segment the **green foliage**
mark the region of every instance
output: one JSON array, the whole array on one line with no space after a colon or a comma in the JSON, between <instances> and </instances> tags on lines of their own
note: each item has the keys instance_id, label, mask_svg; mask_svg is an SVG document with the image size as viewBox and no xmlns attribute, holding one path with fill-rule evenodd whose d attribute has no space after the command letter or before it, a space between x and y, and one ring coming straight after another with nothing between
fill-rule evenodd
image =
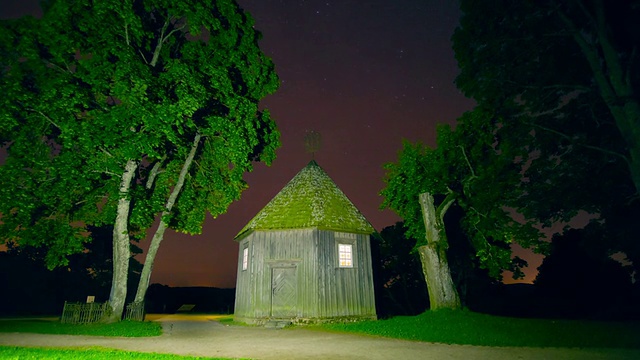
<instances>
[{"instance_id":1,"label":"green foliage","mask_svg":"<svg viewBox=\"0 0 640 360\"><path fill-rule=\"evenodd\" d=\"M28 333L51 334L81 335L100 336L133 337L140 337L159 336L162 332L161 324L157 322L123 321L110 324L102 324L98 323L78 325L68 324L63 324L58 321L40 320L4 320L0 322L0 332L13 332Z\"/></svg>"},{"instance_id":2,"label":"green foliage","mask_svg":"<svg viewBox=\"0 0 640 360\"><path fill-rule=\"evenodd\" d=\"M252 161L272 162L279 143L279 134L268 112L257 107L260 99L276 90L279 85L273 64L260 50L257 43L260 35L253 27L253 20L233 0L145 1L59 1L49 2L41 19L27 18L1 22L0 63L2 81L0 85L0 141L9 156L0 170L0 204L2 238L20 244L45 244L49 247L48 264L52 267L65 264L68 254L81 251L87 239L85 224L114 224L120 181L126 162L134 159L139 165L130 191L125 195L132 205L129 233L141 239L158 213L163 210L196 134L202 136L195 162L189 170L182 195L178 197L174 212L166 219L175 230L194 234L199 233L206 213L221 215L246 187L241 174L252 170Z\"/></svg>"},{"instance_id":3,"label":"green foliage","mask_svg":"<svg viewBox=\"0 0 640 360\"><path fill-rule=\"evenodd\" d=\"M420 315L408 317L404 316L384 320L353 323L320 325L320 328L334 331L358 333L403 339L451 344L486 346L564 347L593 348L640 348L640 326L636 323L602 322L588 321L535 319L499 317L466 311L441 309L436 311L428 311Z\"/></svg>"},{"instance_id":4,"label":"green foliage","mask_svg":"<svg viewBox=\"0 0 640 360\"><path fill-rule=\"evenodd\" d=\"M79 348L53 348L31 347L20 347L0 346L0 357L13 359L17 358L53 360L60 359L82 359L97 360L110 358L125 359L160 360L189 360L193 359L210 360L225 360L228 358L199 357L185 356L169 354L147 353L119 350L109 349L97 347Z\"/></svg>"},{"instance_id":5,"label":"green foliage","mask_svg":"<svg viewBox=\"0 0 640 360\"><path fill-rule=\"evenodd\" d=\"M378 317L385 317L395 315L413 315L423 312L429 305L429 300L421 263L418 254L412 251L415 241L406 238L405 234L407 230L401 221L394 225L385 227L379 234L372 235L371 240L373 264L376 284L376 304Z\"/></svg>"},{"instance_id":6,"label":"green foliage","mask_svg":"<svg viewBox=\"0 0 640 360\"><path fill-rule=\"evenodd\" d=\"M461 1L463 16L453 38L454 48L461 72L455 82L464 94L475 99L479 105L495 112L503 120L497 123L486 123L486 130L495 134L503 146L519 152L524 165L522 182L515 184L521 196L511 205L528 218L536 218L546 227L560 221L570 221L580 210L599 215L609 254L618 251L625 251L636 265L640 262L637 242L632 234L637 231L635 221L618 222L617 217L630 213L637 214L640 208L638 189L640 182L640 109L637 96L640 79L640 58L635 55L640 44L636 19L640 10L635 2L607 2L599 0L565 2L553 0L531 2L491 1Z\"/></svg>"},{"instance_id":7,"label":"green foliage","mask_svg":"<svg viewBox=\"0 0 640 360\"><path fill-rule=\"evenodd\" d=\"M88 226L91 242L87 243L82 252L67 256L68 263L64 266L48 270L46 258L51 252L47 245L34 246L26 245L16 246L12 243L7 243L7 251L0 252L0 288L0 314L35 315L39 314L44 315L59 314L63 307L65 301L84 302L88 295L95 295L98 302L108 300L112 276L112 227L99 228ZM134 277L139 274L142 266L133 256L129 261L129 276ZM134 255L142 251L132 243L131 250Z\"/></svg>"},{"instance_id":8,"label":"green foliage","mask_svg":"<svg viewBox=\"0 0 640 360\"><path fill-rule=\"evenodd\" d=\"M503 145L496 133L485 129L500 121L490 112L480 107L460 118L455 131L446 126L438 127L437 148L430 148L419 143L414 145L405 142L398 158L398 162L385 165L386 173L386 187L381 193L385 198L382 206L390 208L403 218L408 229L407 236L417 239L416 247L426 244L425 230L418 198L421 193L428 192L435 195L441 205L445 197L452 198L465 214L460 223L473 246L481 266L488 269L493 277L499 278L502 269L509 269L520 275L519 268L523 263L518 259L512 262L509 244L515 241L527 248L532 246L538 251L544 251L544 243L540 242L541 235L530 221L515 221L509 209L518 195L516 191L521 178L520 173L522 154L515 149Z\"/></svg>"}]
</instances>

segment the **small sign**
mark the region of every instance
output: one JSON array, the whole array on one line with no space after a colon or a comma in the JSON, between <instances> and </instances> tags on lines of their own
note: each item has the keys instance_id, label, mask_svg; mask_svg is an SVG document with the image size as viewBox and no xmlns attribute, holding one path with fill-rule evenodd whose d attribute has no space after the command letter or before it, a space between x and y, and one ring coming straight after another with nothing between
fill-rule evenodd
<instances>
[{"instance_id":1,"label":"small sign","mask_svg":"<svg viewBox=\"0 0 640 360\"><path fill-rule=\"evenodd\" d=\"M87 296L86 304L87 303L94 303L95 299L95 296Z\"/></svg>"},{"instance_id":2,"label":"small sign","mask_svg":"<svg viewBox=\"0 0 640 360\"><path fill-rule=\"evenodd\" d=\"M178 308L177 312L190 312L195 306L195 304L183 304Z\"/></svg>"}]
</instances>

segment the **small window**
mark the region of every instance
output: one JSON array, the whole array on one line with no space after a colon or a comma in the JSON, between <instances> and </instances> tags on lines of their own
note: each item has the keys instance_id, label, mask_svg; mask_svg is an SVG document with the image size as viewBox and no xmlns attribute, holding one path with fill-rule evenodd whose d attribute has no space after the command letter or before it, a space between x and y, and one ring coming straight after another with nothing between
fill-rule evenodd
<instances>
[{"instance_id":1,"label":"small window","mask_svg":"<svg viewBox=\"0 0 640 360\"><path fill-rule=\"evenodd\" d=\"M242 270L247 270L248 266L248 249L246 246L243 250L242 268Z\"/></svg>"},{"instance_id":2,"label":"small window","mask_svg":"<svg viewBox=\"0 0 640 360\"><path fill-rule=\"evenodd\" d=\"M352 245L350 244L339 244L339 267L344 268L349 268L353 267Z\"/></svg>"}]
</instances>

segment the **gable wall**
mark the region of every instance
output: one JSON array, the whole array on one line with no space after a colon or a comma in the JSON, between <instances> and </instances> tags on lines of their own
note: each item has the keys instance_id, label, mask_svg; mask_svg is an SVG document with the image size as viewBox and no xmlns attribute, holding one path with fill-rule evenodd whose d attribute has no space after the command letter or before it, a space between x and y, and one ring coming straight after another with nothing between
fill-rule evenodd
<instances>
[{"instance_id":1,"label":"gable wall","mask_svg":"<svg viewBox=\"0 0 640 360\"><path fill-rule=\"evenodd\" d=\"M318 291L319 295L319 304L317 317L321 318L334 317L376 317L372 271L369 235L346 233L340 233L329 231L319 231L320 244L318 252L320 260L318 270L319 286ZM338 261L338 243L353 244L353 268L340 268Z\"/></svg>"},{"instance_id":2,"label":"gable wall","mask_svg":"<svg viewBox=\"0 0 640 360\"><path fill-rule=\"evenodd\" d=\"M241 318L269 318L271 313L272 268L277 267L295 267L297 271L296 282L297 308L297 318L308 312L314 313L317 306L317 277L313 276L316 266L317 233L312 229L304 229L300 230L272 231L256 231L241 241L239 250L238 275L236 294L235 316ZM245 245L249 247L249 265L246 271L242 271L242 250Z\"/></svg>"}]
</instances>

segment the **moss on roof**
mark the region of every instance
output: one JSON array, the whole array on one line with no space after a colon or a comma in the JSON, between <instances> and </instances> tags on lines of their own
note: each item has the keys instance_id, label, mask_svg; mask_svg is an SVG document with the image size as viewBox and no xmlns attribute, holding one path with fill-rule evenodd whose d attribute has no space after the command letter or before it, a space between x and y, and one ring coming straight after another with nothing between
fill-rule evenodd
<instances>
[{"instance_id":1,"label":"moss on roof","mask_svg":"<svg viewBox=\"0 0 640 360\"><path fill-rule=\"evenodd\" d=\"M370 234L375 231L373 227L319 165L313 160L298 173L237 235L237 240L256 230L296 229L313 228L346 232Z\"/></svg>"}]
</instances>

